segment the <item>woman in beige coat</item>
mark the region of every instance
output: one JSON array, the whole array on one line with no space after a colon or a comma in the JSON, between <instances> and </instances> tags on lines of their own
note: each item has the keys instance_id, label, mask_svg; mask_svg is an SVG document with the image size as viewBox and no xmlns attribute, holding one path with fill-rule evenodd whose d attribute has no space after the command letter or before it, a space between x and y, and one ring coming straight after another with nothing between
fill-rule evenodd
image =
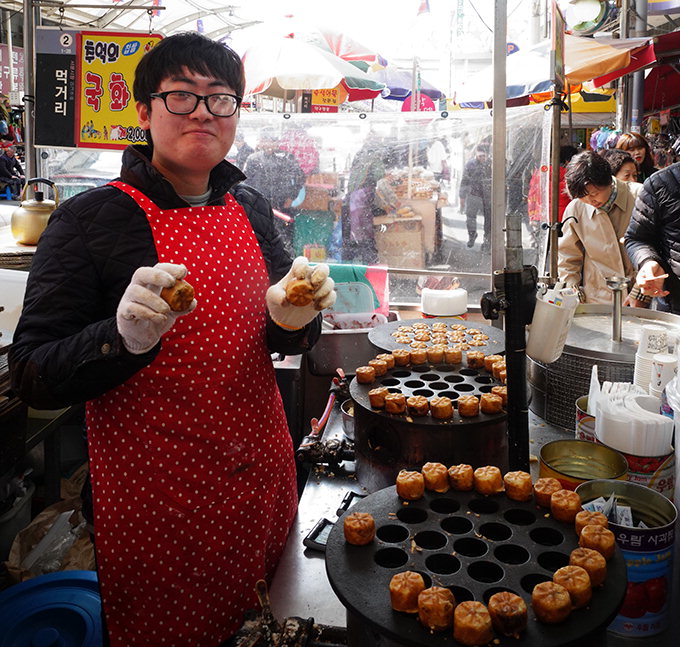
<instances>
[{"instance_id":1,"label":"woman in beige coat","mask_svg":"<svg viewBox=\"0 0 680 647\"><path fill-rule=\"evenodd\" d=\"M622 243L633 209L636 197L642 187L640 184L623 182L613 177L608 162L596 153L589 151L573 157L567 168L565 179L567 188L572 200L565 210L563 234L559 241L558 266L559 280L579 288L584 303L612 303L612 291L607 287L606 278L613 276L626 276L634 286L635 272ZM629 297L628 304L641 306L640 296L636 289Z\"/></svg>"}]
</instances>

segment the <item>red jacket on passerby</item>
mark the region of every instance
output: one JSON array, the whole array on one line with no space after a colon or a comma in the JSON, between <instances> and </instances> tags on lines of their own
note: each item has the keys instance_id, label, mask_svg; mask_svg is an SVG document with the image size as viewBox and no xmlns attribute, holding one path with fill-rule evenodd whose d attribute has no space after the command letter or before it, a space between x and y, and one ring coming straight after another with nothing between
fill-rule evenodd
<instances>
[{"instance_id":1,"label":"red jacket on passerby","mask_svg":"<svg viewBox=\"0 0 680 647\"><path fill-rule=\"evenodd\" d=\"M541 172L550 173L549 177L552 178L551 171L551 167L543 167L534 171L531 178L527 199L528 207L528 215L531 222L549 222L550 218L551 199L550 201L552 181L549 182L548 205L548 209L543 209L543 197L541 191ZM560 184L558 210L558 218L561 223L564 212L571 199L566 190L565 178L566 166L560 166Z\"/></svg>"}]
</instances>

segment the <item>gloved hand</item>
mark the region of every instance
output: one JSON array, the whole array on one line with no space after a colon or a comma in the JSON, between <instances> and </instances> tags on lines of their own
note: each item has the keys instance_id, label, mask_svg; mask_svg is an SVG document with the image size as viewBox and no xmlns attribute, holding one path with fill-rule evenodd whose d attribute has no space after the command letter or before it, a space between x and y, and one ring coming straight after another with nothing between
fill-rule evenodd
<instances>
[{"instance_id":1,"label":"gloved hand","mask_svg":"<svg viewBox=\"0 0 680 647\"><path fill-rule=\"evenodd\" d=\"M118 329L126 349L133 354L143 354L155 346L163 335L173 326L177 318L190 312L197 306L195 298L188 310L180 312L173 312L168 304L159 296L162 289L166 287L172 287L176 281L185 277L188 271L184 265L165 263L158 263L153 267L141 267L136 270L118 306L116 316Z\"/></svg>"},{"instance_id":2,"label":"gloved hand","mask_svg":"<svg viewBox=\"0 0 680 647\"><path fill-rule=\"evenodd\" d=\"M278 325L289 330L298 330L303 328L317 316L319 311L332 306L335 302L336 296L334 289L334 281L329 276L329 266L323 262L310 269L307 257L296 257L288 273L277 283L269 288L266 294L266 301L272 320ZM296 306L289 302L286 295L286 286L293 280L306 278L310 281L314 290L312 303L305 306Z\"/></svg>"}]
</instances>

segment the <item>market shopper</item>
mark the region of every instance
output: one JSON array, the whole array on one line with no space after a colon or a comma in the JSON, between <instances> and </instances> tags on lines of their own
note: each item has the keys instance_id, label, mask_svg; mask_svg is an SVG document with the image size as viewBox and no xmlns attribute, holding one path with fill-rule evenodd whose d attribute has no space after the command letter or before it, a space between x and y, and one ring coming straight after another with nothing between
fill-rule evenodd
<instances>
[{"instance_id":1,"label":"market shopper","mask_svg":"<svg viewBox=\"0 0 680 647\"><path fill-rule=\"evenodd\" d=\"M609 164L611 169L611 174L618 179L627 182L636 182L638 173L637 165L633 157L626 151L614 148L615 149L604 149L598 152Z\"/></svg>"},{"instance_id":2,"label":"market shopper","mask_svg":"<svg viewBox=\"0 0 680 647\"><path fill-rule=\"evenodd\" d=\"M645 181L648 177L658 170L654 165L654 160L650 146L645 137L639 133L624 133L619 136L616 144L616 148L628 152L633 158L638 166L637 181L641 183Z\"/></svg>"},{"instance_id":3,"label":"market shopper","mask_svg":"<svg viewBox=\"0 0 680 647\"><path fill-rule=\"evenodd\" d=\"M461 210L465 212L468 237L467 247L473 247L477 238L477 217L480 212L483 218L483 226L484 238L481 248L482 252L487 252L490 248L491 214L491 164L488 144L483 143L476 146L474 158L468 161L464 169L459 188L459 197Z\"/></svg>"},{"instance_id":4,"label":"market shopper","mask_svg":"<svg viewBox=\"0 0 680 647\"><path fill-rule=\"evenodd\" d=\"M632 262L637 269L636 283L645 294L656 299L658 309L680 314L680 219L680 162L659 171L646 180L636 202L628 229L625 235L625 245Z\"/></svg>"},{"instance_id":5,"label":"market shopper","mask_svg":"<svg viewBox=\"0 0 680 647\"><path fill-rule=\"evenodd\" d=\"M127 147L119 181L85 192L61 204L53 214L34 255L23 311L9 356L13 387L28 404L40 408L56 408L87 401L87 429L93 490L96 557L108 638L112 647L215 647L230 637L242 624L244 610L256 606L255 581L273 575L297 507L295 467L291 442L269 352L298 354L308 349L320 335L320 308L332 304L335 294L325 266L318 266L313 304L295 308L285 298L291 263L275 231L271 209L259 193L240 183L244 174L223 159L233 143L244 82L241 61L230 49L193 32L165 38L144 56L137 67L134 91L140 127L147 132L148 144ZM173 312L158 293L187 274L197 297L184 311ZM307 259L296 259L292 269L303 269Z\"/></svg>"},{"instance_id":6,"label":"market shopper","mask_svg":"<svg viewBox=\"0 0 680 647\"><path fill-rule=\"evenodd\" d=\"M611 168L605 159L593 151L587 151L574 156L567 166L565 177L566 185L572 200L564 211L563 236L559 239L558 260L558 279L570 286L578 287L583 301L587 303L612 303L612 290L607 287L606 279L611 276L628 277L633 282L634 270L621 241L627 229L636 198L642 187L638 184L620 181L611 175ZM627 302L631 305L641 306L639 290L632 290Z\"/></svg>"},{"instance_id":7,"label":"market shopper","mask_svg":"<svg viewBox=\"0 0 680 647\"><path fill-rule=\"evenodd\" d=\"M16 157L16 149L12 146L5 148L0 158L0 183L4 183L9 186L14 199L18 199L21 193L23 185L25 184L25 178L24 171L19 161Z\"/></svg>"}]
</instances>

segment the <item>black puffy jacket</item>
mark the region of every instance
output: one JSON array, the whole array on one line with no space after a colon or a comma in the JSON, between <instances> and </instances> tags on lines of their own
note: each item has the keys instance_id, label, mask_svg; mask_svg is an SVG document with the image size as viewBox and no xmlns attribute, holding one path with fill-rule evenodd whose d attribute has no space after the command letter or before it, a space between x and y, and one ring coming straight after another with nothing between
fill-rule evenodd
<instances>
[{"instance_id":1,"label":"black puffy jacket","mask_svg":"<svg viewBox=\"0 0 680 647\"><path fill-rule=\"evenodd\" d=\"M642 190L638 196L628 229L625 235L625 248L632 262L638 270L646 260L656 260L669 274L664 287L670 293L663 301L672 312L680 313L680 163L676 163L655 173L645 180Z\"/></svg>"},{"instance_id":2,"label":"black puffy jacket","mask_svg":"<svg viewBox=\"0 0 680 647\"><path fill-rule=\"evenodd\" d=\"M12 386L22 399L35 408L58 408L92 399L121 384L154 360L162 342L146 354L134 355L125 350L116 325L116 308L137 267L154 265L158 260L151 229L144 211L126 194L109 185L87 191L64 202L53 213L33 258L22 313L9 355ZM237 168L223 161L212 170L210 181L212 192L209 205L224 204L224 196L229 191L244 208L262 251L271 282L276 282L288 272L291 262L276 231L270 206L257 191L238 183L245 178ZM187 203L179 197L172 186L149 162L151 148L140 144L124 151L121 180L141 190L162 209L186 207ZM307 351L319 338L321 326L320 315L303 330L288 332L267 319L267 343L271 351L292 355Z\"/></svg>"}]
</instances>

